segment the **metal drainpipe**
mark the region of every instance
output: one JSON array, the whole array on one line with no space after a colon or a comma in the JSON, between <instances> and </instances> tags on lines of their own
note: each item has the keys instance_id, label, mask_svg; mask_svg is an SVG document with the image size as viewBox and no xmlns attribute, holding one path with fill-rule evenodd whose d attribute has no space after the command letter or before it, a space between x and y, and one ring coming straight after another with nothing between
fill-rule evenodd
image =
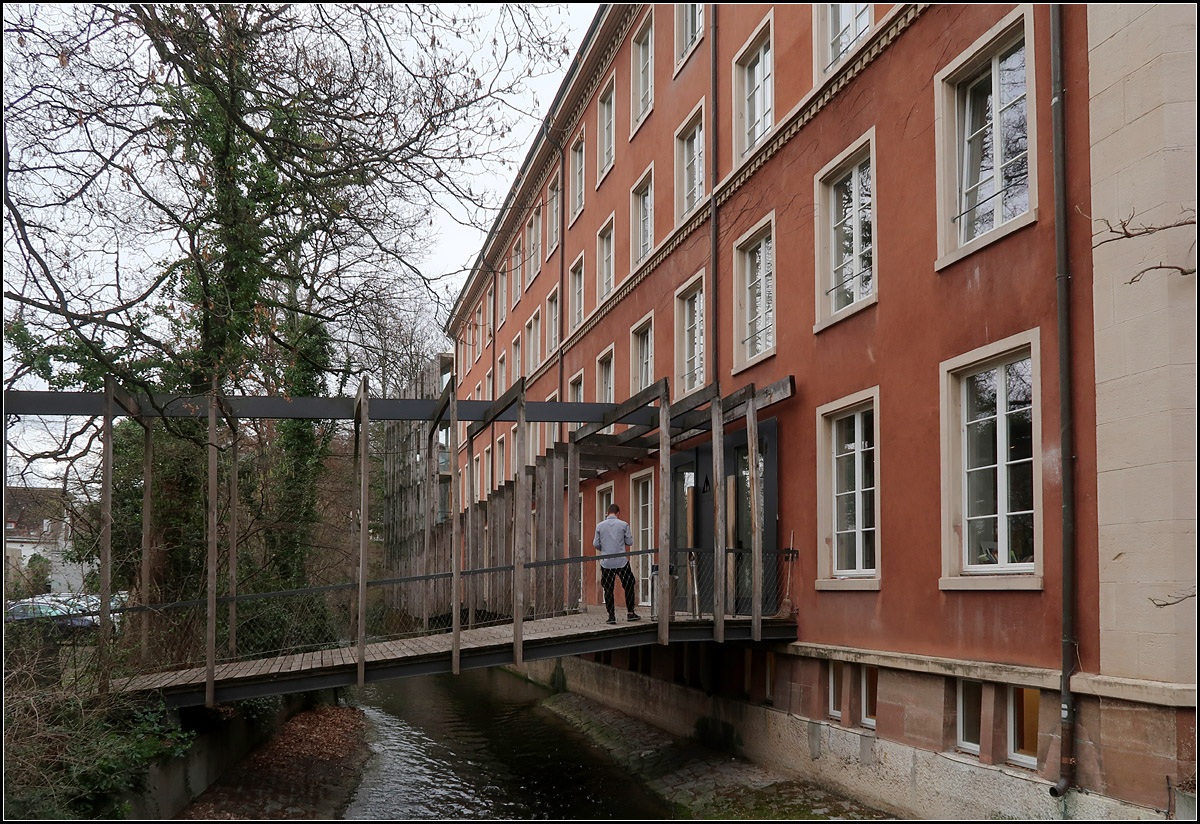
<instances>
[{"instance_id":1,"label":"metal drainpipe","mask_svg":"<svg viewBox=\"0 0 1200 824\"><path fill-rule=\"evenodd\" d=\"M1076 708L1069 682L1078 656L1075 623L1075 446L1074 442L1071 361L1070 290L1070 272L1067 230L1062 51L1062 5L1055 4L1050 7L1051 27L1052 116L1054 175L1058 356L1060 403L1060 451L1062 486L1062 624L1060 777L1049 793L1056 798L1063 797L1074 782L1075 755L1074 748Z\"/></svg>"},{"instance_id":2,"label":"metal drainpipe","mask_svg":"<svg viewBox=\"0 0 1200 824\"><path fill-rule=\"evenodd\" d=\"M719 328L717 274L718 262L718 213L715 195L715 186L718 180L718 60L717 45L718 23L718 3L709 4L711 23L710 36L711 116L705 125L710 135L710 176L709 180L710 196L710 266L711 272L710 323L712 342L710 359L712 367L708 383L718 381L719 357Z\"/></svg>"},{"instance_id":3,"label":"metal drainpipe","mask_svg":"<svg viewBox=\"0 0 1200 824\"><path fill-rule=\"evenodd\" d=\"M565 311L565 216L566 189L565 184L565 147L551 136L549 120L543 122L543 132L545 139L557 149L559 154L559 166L558 181L559 185L558 206L559 210L558 249L559 262L558 295L558 350L557 354L558 370L558 398L560 402L565 401L564 376L564 353ZM558 423L558 437L562 435L562 423Z\"/></svg>"}]
</instances>

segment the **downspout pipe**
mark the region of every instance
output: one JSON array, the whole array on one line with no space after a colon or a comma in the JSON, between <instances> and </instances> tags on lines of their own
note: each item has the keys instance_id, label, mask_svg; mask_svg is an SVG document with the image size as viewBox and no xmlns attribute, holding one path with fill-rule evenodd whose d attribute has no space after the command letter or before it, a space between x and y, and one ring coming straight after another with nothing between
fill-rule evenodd
<instances>
[{"instance_id":1,"label":"downspout pipe","mask_svg":"<svg viewBox=\"0 0 1200 824\"><path fill-rule=\"evenodd\" d=\"M1075 542L1075 460L1070 310L1070 266L1068 252L1065 163L1066 159L1063 102L1064 91L1062 62L1063 40L1061 3L1050 6L1051 24L1051 40L1052 110L1057 309L1058 365L1060 400L1060 451L1062 486L1062 628L1060 761L1059 780L1048 790L1054 798L1062 798L1074 783L1076 705L1069 683L1076 664L1078 647L1075 624L1076 601Z\"/></svg>"},{"instance_id":2,"label":"downspout pipe","mask_svg":"<svg viewBox=\"0 0 1200 824\"><path fill-rule=\"evenodd\" d=\"M718 54L717 45L719 4L713 2L709 5L710 19L710 90L711 115L705 125L710 137L709 163L710 173L708 184L710 199L709 205L710 223L710 267L711 272L710 307L710 319L707 325L711 331L712 340L710 361L711 370L706 383L718 382L719 376L719 330L717 273L718 265L718 213L715 195L715 186L718 180L718 103Z\"/></svg>"}]
</instances>

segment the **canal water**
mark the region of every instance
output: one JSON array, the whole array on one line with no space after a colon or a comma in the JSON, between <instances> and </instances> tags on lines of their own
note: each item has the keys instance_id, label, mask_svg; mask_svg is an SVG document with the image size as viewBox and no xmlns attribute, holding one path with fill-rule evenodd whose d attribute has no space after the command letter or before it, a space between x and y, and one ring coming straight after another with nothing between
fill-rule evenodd
<instances>
[{"instance_id":1,"label":"canal water","mask_svg":"<svg viewBox=\"0 0 1200 824\"><path fill-rule=\"evenodd\" d=\"M498 669L467 671L458 676L443 675L398 679L366 687L359 694L359 704L368 718L371 753L359 786L344 813L346 819L468 818L475 819L649 819L670 817L670 808L639 785L566 722L537 704L551 692Z\"/></svg>"}]
</instances>

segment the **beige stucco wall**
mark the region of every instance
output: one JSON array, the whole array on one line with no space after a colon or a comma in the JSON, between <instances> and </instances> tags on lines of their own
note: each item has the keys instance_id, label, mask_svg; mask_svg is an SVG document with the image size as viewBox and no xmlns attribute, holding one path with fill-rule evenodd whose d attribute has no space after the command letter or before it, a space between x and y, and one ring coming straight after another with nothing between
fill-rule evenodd
<instances>
[{"instance_id":1,"label":"beige stucco wall","mask_svg":"<svg viewBox=\"0 0 1200 824\"><path fill-rule=\"evenodd\" d=\"M1129 283L1142 269L1160 264L1196 268L1195 225L1100 245L1094 249L1094 295L1097 420L1101 662L1102 674L1178 683L1195 683L1196 276L1161 269L1145 272L1136 283ZM1096 232L1104 228L1101 217L1115 223L1132 217L1130 227L1167 225L1196 213L1196 7L1189 5L1088 5L1092 204ZM1182 602L1167 607L1154 604L1182 598Z\"/></svg>"}]
</instances>

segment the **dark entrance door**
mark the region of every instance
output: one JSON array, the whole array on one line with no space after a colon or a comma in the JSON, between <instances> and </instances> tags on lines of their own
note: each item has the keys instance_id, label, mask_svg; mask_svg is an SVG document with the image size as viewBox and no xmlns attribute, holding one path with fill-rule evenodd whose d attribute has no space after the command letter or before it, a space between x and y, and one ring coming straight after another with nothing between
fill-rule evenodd
<instances>
[{"instance_id":1,"label":"dark entrance door","mask_svg":"<svg viewBox=\"0 0 1200 824\"><path fill-rule=\"evenodd\" d=\"M726 476L724 480L713 478L711 443L672 455L672 548L672 562L677 580L675 592L675 610L711 612L714 570L714 501L717 494L725 495L727 527L726 544L730 552L727 559L726 605L733 614L750 615L752 605L752 547L749 486L749 452L745 429L726 434L724 460ZM770 419L759 423L759 471L763 486L761 527L763 535L763 615L773 615L778 606L777 521L778 483L776 420ZM692 554L682 553L684 548L703 550Z\"/></svg>"}]
</instances>

